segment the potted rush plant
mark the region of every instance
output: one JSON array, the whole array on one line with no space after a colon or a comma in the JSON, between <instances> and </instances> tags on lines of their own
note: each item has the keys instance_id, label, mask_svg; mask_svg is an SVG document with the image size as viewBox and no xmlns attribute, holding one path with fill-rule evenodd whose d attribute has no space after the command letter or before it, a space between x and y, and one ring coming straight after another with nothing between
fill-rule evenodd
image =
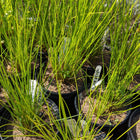
<instances>
[{"instance_id":1,"label":"potted rush plant","mask_svg":"<svg viewBox=\"0 0 140 140\"><path fill-rule=\"evenodd\" d=\"M2 53L0 57L3 58L4 63L5 67L7 70L7 72L12 74L16 72L16 69L21 76L22 78L21 72L20 74L22 67L20 66L25 64L21 64L20 59L24 59L26 61L22 62L22 63L26 63L24 62L27 61L32 64L32 70L37 66L33 65L37 63L37 58L35 54L38 53L39 49L40 48L34 49L35 48L34 43L35 45L35 36L37 29L36 31L37 26L35 22L34 21L30 21L29 22L28 17L37 15L36 14L34 10L30 11L30 4L29 6L30 1L25 7L25 1L23 2L22 0L18 1L18 2L14 0L15 1L2 1L0 4L1 7L0 12L1 23L0 26L0 42L1 40L0 47L1 53ZM30 60L28 59L31 53L32 51L32 57ZM22 50L17 46L21 45ZM19 7L15 7L17 6L16 3L18 3ZM40 12L39 10L38 13ZM29 47L24 47L27 46Z\"/></svg>"},{"instance_id":2,"label":"potted rush plant","mask_svg":"<svg viewBox=\"0 0 140 140\"><path fill-rule=\"evenodd\" d=\"M40 70L38 70L38 77L40 77L40 81L41 85L43 85L46 90L47 95L52 99L58 104L60 95L62 96L67 103L69 107L74 108L73 103L73 99L76 94L84 89L87 84L88 70L84 70L83 68L89 56L97 51L99 47L98 45L101 39L106 26L110 23L109 19L111 11L114 5L110 8L106 8L100 3L105 3L105 1L91 2L82 0L80 1L62 1L60 0L56 2L46 2L44 6L48 7L40 16L39 26L43 29L42 40L46 47L48 52L48 60L43 64L46 70L42 70L43 65L40 65ZM105 12L99 12L103 10ZM72 114L75 112L71 112Z\"/></svg>"},{"instance_id":3,"label":"potted rush plant","mask_svg":"<svg viewBox=\"0 0 140 140\"><path fill-rule=\"evenodd\" d=\"M26 83L30 85L28 89L28 85L24 85L25 81L21 82L21 87L17 87L16 85L12 86L11 85L11 81L9 81L5 78L2 84L4 84L6 81L9 86L5 86L4 88L8 88L7 94L8 96L6 100L7 100L7 104L5 106L5 110L1 112L0 121L0 133L2 138L10 138L16 140L20 138L18 137L25 139L46 139L53 138L57 137L57 133L58 133L57 127L60 127L59 121L57 121L57 120L59 116L59 112L58 108L54 102L52 100L48 99L43 100L43 94L41 90L41 87L33 81L29 82ZM26 90L21 88L23 84L26 89ZM17 84L16 81L12 81ZM18 92L18 89L20 89L20 92Z\"/></svg>"},{"instance_id":4,"label":"potted rush plant","mask_svg":"<svg viewBox=\"0 0 140 140\"><path fill-rule=\"evenodd\" d=\"M18 137L22 137L30 139L36 137L36 139L53 139L57 137L57 131L58 131L57 127L61 127L58 119L59 115L59 110L55 103L49 99L44 98L44 93L41 87L37 81L31 80L31 72L35 76L35 65L33 69L33 73L31 69L32 59L37 57L36 52L33 52L33 46L34 38L36 30L29 24L27 19L28 11L25 10L27 8L28 10L30 1L28 3L25 9L21 9L23 13L23 17L19 18L18 7L21 1L8 1L8 4L11 5L13 11L13 3L15 8L11 18L14 19L9 22L3 15L2 19L3 23L1 26L1 30L5 38L7 51L5 53L8 57L11 63L11 68L15 70L9 73L5 66L5 59L3 56L0 60L0 82L3 89L1 93L5 98L6 102L5 104L1 98L0 100L0 104L3 103L4 107L0 112L0 131L1 137L8 137L11 139L15 139ZM11 34L11 29L7 30L5 28L13 26L13 31ZM1 7L0 11L1 13L3 9ZM35 60L35 64L37 63ZM20 68L20 74L19 70ZM39 15L39 10L38 13Z\"/></svg>"},{"instance_id":5,"label":"potted rush plant","mask_svg":"<svg viewBox=\"0 0 140 140\"><path fill-rule=\"evenodd\" d=\"M139 51L139 33L135 25L131 26L132 15L129 15L128 11L133 9L128 9L128 5L122 9L122 4L119 4L117 7L116 13L114 17L115 20L110 25L110 38L111 40L110 45L111 49L110 51L111 55L110 58L110 63L107 75L108 77L108 81L107 85L101 84L101 86L97 87L93 90L86 91L82 93L82 98L80 94L74 102L78 102L77 107L78 112L82 113L88 122L88 123L93 122L93 126L100 126L105 131L112 130L107 135L113 134L114 139L118 139L124 135L125 129L127 129L127 122L130 115L130 111L132 107L131 104L137 99L132 97L140 92L140 91L134 92L140 84L134 86L131 91L128 90L132 81L134 76L139 73L140 66L139 65L140 54ZM120 14L124 12L127 15ZM81 117L77 119L81 121ZM118 114L119 118L115 115ZM95 85L99 85L96 82ZM136 18L136 22L137 20L139 18ZM125 11L127 8L127 12ZM102 78L104 79L104 75Z\"/></svg>"}]
</instances>

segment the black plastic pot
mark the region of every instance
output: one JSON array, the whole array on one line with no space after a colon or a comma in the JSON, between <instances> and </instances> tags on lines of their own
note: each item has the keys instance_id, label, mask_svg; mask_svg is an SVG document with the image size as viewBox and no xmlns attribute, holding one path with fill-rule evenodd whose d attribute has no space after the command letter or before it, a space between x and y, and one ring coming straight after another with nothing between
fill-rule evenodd
<instances>
[{"instance_id":1,"label":"black plastic pot","mask_svg":"<svg viewBox=\"0 0 140 140\"><path fill-rule=\"evenodd\" d=\"M69 93L65 93L61 94L61 95L64 100L64 104L65 110L67 117L77 115L74 105L74 99L76 95L84 90L86 89L84 88L88 88L91 82L91 79L93 79L88 77L85 79L85 83L84 81L82 86L81 84L81 86L78 90L77 92L77 90ZM45 96L49 98L55 102L57 106L58 105L59 107L59 96L58 92L53 92L48 90L44 88L43 89L46 94ZM86 74L91 77L92 77L94 73L94 69L90 67L86 68L83 69L88 73ZM40 70L40 69L39 67L36 71L36 77L37 77ZM45 66L45 62L44 61L42 68Z\"/></svg>"},{"instance_id":2,"label":"black plastic pot","mask_svg":"<svg viewBox=\"0 0 140 140\"><path fill-rule=\"evenodd\" d=\"M111 140L116 140L122 133L126 131L128 127L127 126L129 118L131 114L131 110L130 110L128 111L127 112L127 116L117 127L114 125L104 125L104 126L100 124L94 124L94 122L90 124L92 125L89 127L95 126L95 128L100 128L102 127L101 131L105 132L106 133L107 133L113 129L114 129L112 132L111 131L110 137L112 134ZM78 97L76 96L74 101L75 107L77 114L81 115L83 117L80 117L86 121L87 119L84 115L79 113L79 108L78 104L79 100L78 102ZM126 140L127 136L127 134L125 134L122 138L121 136L121 140ZM133 107L131 106L131 105L127 107L129 108ZM75 118L78 119L78 118L79 117ZM115 127L116 127L115 130L114 128Z\"/></svg>"},{"instance_id":3,"label":"black plastic pot","mask_svg":"<svg viewBox=\"0 0 140 140\"><path fill-rule=\"evenodd\" d=\"M66 114L68 117L71 116L77 115L77 113L75 109L74 102L74 100L75 96L86 89L86 88L90 88L90 87L95 69L94 69L90 67L83 67L83 69L87 74L89 77L86 78L85 81L78 90L78 91L79 92L75 91L69 93L65 93L61 94L62 98L63 98L65 103L64 104ZM50 91L49 90L44 88L45 93L46 91L46 96L50 98L52 100L59 106L59 96L58 92L54 92ZM40 71L40 69L42 69L41 72L45 70L45 65L46 67L47 60L44 59L45 55L46 54L42 54L43 61L42 65L39 66L36 70L36 78L37 76L39 80L40 79L43 79L40 77L38 77L38 74ZM103 74L107 74L107 69L106 67L102 67L101 73L100 75L100 79L102 75ZM104 80L105 85L106 85L108 81L108 77L106 76ZM70 115L69 113L70 111Z\"/></svg>"},{"instance_id":4,"label":"black plastic pot","mask_svg":"<svg viewBox=\"0 0 140 140\"><path fill-rule=\"evenodd\" d=\"M140 120L140 108L138 108L134 110L131 115L128 122L128 128L129 128L135 124L136 122ZM140 139L140 133L136 132L136 128L137 124L131 129L130 130L127 134L128 135L128 139L126 140L138 140ZM139 135L139 139L138 139L138 135Z\"/></svg>"},{"instance_id":5,"label":"black plastic pot","mask_svg":"<svg viewBox=\"0 0 140 140\"><path fill-rule=\"evenodd\" d=\"M9 111L4 107L2 107L0 111L0 126L2 126L8 123L10 118L11 118L11 115ZM3 140L1 134L5 132L3 131L6 131L6 127L0 127L0 140Z\"/></svg>"},{"instance_id":6,"label":"black plastic pot","mask_svg":"<svg viewBox=\"0 0 140 140\"><path fill-rule=\"evenodd\" d=\"M65 93L61 94L62 98L63 98L65 103L64 104L65 110L67 117L77 115L77 113L75 109L74 102L75 95L76 96L83 91L87 88L87 89L90 88L91 83L92 81L93 75L95 71L93 68L89 67L83 67L84 71L86 71L86 72L89 77L86 78L85 81L78 90L78 91L79 92L75 91L69 93ZM50 98L52 100L59 106L59 96L58 92L53 92L48 90L44 88L45 93L46 91L46 96ZM106 67L102 67L101 73L100 76L101 77L99 78L100 80L103 73L105 74L107 73L107 69ZM107 83L108 79L107 75L106 78L104 80L105 86ZM39 67L36 71L36 73L38 73L40 68ZM42 67L42 69L45 65L45 61Z\"/></svg>"},{"instance_id":7,"label":"black plastic pot","mask_svg":"<svg viewBox=\"0 0 140 140\"><path fill-rule=\"evenodd\" d=\"M77 115L77 113L75 109L74 103L74 99L76 95L77 97L77 94L85 90L85 87L88 88L90 84L88 84L92 81L89 79L87 79L87 83L86 83L82 85L81 86L78 90L79 91L74 91L69 93L65 93L61 94L61 95L64 100L64 104L65 110L67 117ZM59 106L59 96L58 92L53 92L48 90L44 88L44 90L46 93L46 97L48 97L52 100ZM69 113L70 111L70 115Z\"/></svg>"}]
</instances>

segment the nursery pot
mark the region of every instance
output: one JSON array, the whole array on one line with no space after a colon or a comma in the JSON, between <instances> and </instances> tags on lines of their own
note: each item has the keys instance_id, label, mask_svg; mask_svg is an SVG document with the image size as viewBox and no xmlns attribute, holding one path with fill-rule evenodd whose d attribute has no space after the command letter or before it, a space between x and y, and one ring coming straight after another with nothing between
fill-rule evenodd
<instances>
[{"instance_id":1,"label":"nursery pot","mask_svg":"<svg viewBox=\"0 0 140 140\"><path fill-rule=\"evenodd\" d=\"M11 118L11 115L9 111L4 107L3 106L0 110L0 126L7 124L9 119ZM6 131L6 127L0 127L0 140L3 140L3 137L1 136L4 131Z\"/></svg>"},{"instance_id":2,"label":"nursery pot","mask_svg":"<svg viewBox=\"0 0 140 140\"><path fill-rule=\"evenodd\" d=\"M91 82L91 79L87 77L86 79L85 77L85 81L83 81L81 85L78 88L78 90L74 90L69 92L63 93L61 93L62 98L64 102L65 111L67 116L70 116L77 115L76 112L74 105L74 99L76 95L84 90L85 90L85 88L89 86ZM43 89L45 93L45 96L54 101L56 104L57 105L59 106L59 93L54 91L52 91L49 89L47 89L43 84ZM88 76L92 77L93 73L94 73L94 69L89 67L88 68L84 68L87 73ZM38 68L36 72L37 74L35 75L38 75L39 71L39 69ZM45 66L45 62L43 65Z\"/></svg>"},{"instance_id":3,"label":"nursery pot","mask_svg":"<svg viewBox=\"0 0 140 140\"><path fill-rule=\"evenodd\" d=\"M76 115L77 115L74 105L74 99L77 94L77 91L76 91L69 93L65 93L61 94L61 95L64 100L64 105L67 117L68 116L69 118L70 115L71 113L71 116ZM59 106L59 94L56 92L52 92L48 90L45 89L46 93L46 97L50 97L48 98L52 100ZM83 90L85 89L80 89L79 92ZM69 115L69 110L70 112L70 113Z\"/></svg>"},{"instance_id":4,"label":"nursery pot","mask_svg":"<svg viewBox=\"0 0 140 140\"><path fill-rule=\"evenodd\" d=\"M129 117L130 117L131 112L130 110L126 112L126 116L123 121L122 121L118 124L117 125L117 126L114 124L105 124L105 125L101 123L102 124L98 123L95 124L94 121L91 121L91 125L90 127L96 126L94 127L96 128L101 128L101 131L105 132L106 134L110 131L115 127L116 127L111 133L110 136L112 135L111 139L114 140L118 138L121 134L127 130L127 125ZM89 119L89 118L86 117L82 111L78 111L81 109L81 105L79 105L80 101L79 101L81 97L79 97L83 95L82 94L81 92L78 97L77 95L74 100L74 103L77 114L81 115L82 120L84 119L85 121ZM124 135L121 139L123 140L124 139L128 136ZM127 108L131 108L131 105L127 107ZM76 119L78 119L77 117Z\"/></svg>"},{"instance_id":5,"label":"nursery pot","mask_svg":"<svg viewBox=\"0 0 140 140\"><path fill-rule=\"evenodd\" d=\"M33 138L33 140L42 140L42 138L36 137L28 137L24 136L25 135L21 132L17 130L16 131L14 130L18 128L13 128L16 126L6 125L12 122L13 120L9 111L8 110L9 110L13 110L9 108L8 109L4 108L3 109L1 112L2 113L0 119L0 126L4 125L0 129L0 136L1 136L0 138L1 140L9 138L7 139L12 140L10 139L15 140L19 140L19 137L16 137L16 135L23 136L22 138L22 140L32 139ZM51 111L54 117L55 115L56 119L59 119L59 110L57 105L50 99L46 99L46 100L47 101L43 103L42 107L38 115L40 117L46 122L49 121L48 114L45 112L48 110L48 106L50 107L49 112ZM56 131L56 135L55 135L57 138L58 131L56 127L55 126L54 124L53 128L54 126L54 131ZM45 125L45 122L44 125L48 130L49 128L49 127ZM9 135L9 137L6 136L6 137L3 135ZM51 122L51 128L53 124ZM48 105L46 105L46 103L47 102ZM7 131L10 130L9 132ZM14 135L13 137L11 136ZM45 132L47 133L49 132ZM45 134L47 135L49 134Z\"/></svg>"},{"instance_id":6,"label":"nursery pot","mask_svg":"<svg viewBox=\"0 0 140 140\"><path fill-rule=\"evenodd\" d=\"M84 83L80 89L77 90L79 91L68 92L70 93L65 93L61 94L61 95L64 100L63 99L64 103L63 101L64 105L66 114L69 118L69 116L77 115L77 113L74 106L74 99L77 94L81 92L85 89L85 86ZM59 106L59 96L58 92L53 92L44 88L44 90L46 93L46 95L45 96L52 100ZM70 115L69 113L70 110Z\"/></svg>"},{"instance_id":7,"label":"nursery pot","mask_svg":"<svg viewBox=\"0 0 140 140\"><path fill-rule=\"evenodd\" d=\"M9 111L4 107L3 106L0 110L0 126L4 125L4 124L8 123L9 118L10 120L11 115ZM0 131L2 130L0 127ZM0 132L0 133L1 133L2 132Z\"/></svg>"},{"instance_id":8,"label":"nursery pot","mask_svg":"<svg viewBox=\"0 0 140 140\"><path fill-rule=\"evenodd\" d=\"M140 108L138 108L134 110L131 115L128 122L128 128L131 128L129 132L127 133L128 135L128 140L139 140L140 138ZM133 126L136 122L137 124L134 126Z\"/></svg>"}]
</instances>

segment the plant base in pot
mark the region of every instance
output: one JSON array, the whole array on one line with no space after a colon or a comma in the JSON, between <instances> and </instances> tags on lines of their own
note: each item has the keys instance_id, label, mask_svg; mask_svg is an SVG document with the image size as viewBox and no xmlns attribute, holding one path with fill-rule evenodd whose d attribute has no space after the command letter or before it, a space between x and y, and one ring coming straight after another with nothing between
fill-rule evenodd
<instances>
[{"instance_id":1,"label":"plant base in pot","mask_svg":"<svg viewBox=\"0 0 140 140\"><path fill-rule=\"evenodd\" d=\"M93 126L101 128L102 126L102 131L107 133L115 127L117 127L109 134L114 136L111 138L115 139L120 136L123 132L127 130L127 122L130 115L131 111L125 111L131 106L127 106L123 108L116 110L114 110L110 108L110 111L113 111L113 113L105 112L98 116L98 114L96 114L96 112L98 113L99 108L98 107L99 103L100 104L100 101L96 100L95 96L94 98L93 98L86 95L85 92L82 92L79 96L75 97L75 101L76 109L77 113L80 113L86 121L91 121L91 127ZM103 101L101 104L102 104L101 108L103 108L105 107ZM126 136L127 135L123 136L126 137Z\"/></svg>"},{"instance_id":2,"label":"plant base in pot","mask_svg":"<svg viewBox=\"0 0 140 140\"><path fill-rule=\"evenodd\" d=\"M66 80L64 81L58 80L58 81L60 85L60 90L62 98L65 103L64 104L66 114L69 118L69 116L77 115L76 112L74 105L74 99L76 95L84 90L88 85L91 81L89 77L91 77L93 75L94 71L94 69L90 68L84 68L84 72L80 72L78 75L77 80L77 85L75 84L75 80L73 79ZM52 73L52 68L48 66L47 70L45 70L45 74L41 81L39 82L42 82L43 88L46 93L46 97L48 97L52 100L59 106L59 98L58 87L57 82ZM41 69L41 66L40 67Z\"/></svg>"},{"instance_id":3,"label":"plant base in pot","mask_svg":"<svg viewBox=\"0 0 140 140\"><path fill-rule=\"evenodd\" d=\"M13 112L14 114L14 110L11 112L9 109L4 112L7 112L8 114L7 116L6 113L3 112L0 122L1 126L0 133L3 139L14 140L41 140L49 138L49 134L50 135L53 137L57 137L57 135L58 131L54 122L59 118L59 112L58 108L55 103L51 100L50 99L46 99L46 100L43 104L37 115L35 113L33 118L29 118L29 120L33 120L29 123L32 123L32 128L24 128L24 125L23 127L18 125L18 122L16 118L13 119L11 113ZM60 123L58 122L57 122L58 124ZM24 116L27 117L29 116ZM45 136L44 134L45 132Z\"/></svg>"}]
</instances>

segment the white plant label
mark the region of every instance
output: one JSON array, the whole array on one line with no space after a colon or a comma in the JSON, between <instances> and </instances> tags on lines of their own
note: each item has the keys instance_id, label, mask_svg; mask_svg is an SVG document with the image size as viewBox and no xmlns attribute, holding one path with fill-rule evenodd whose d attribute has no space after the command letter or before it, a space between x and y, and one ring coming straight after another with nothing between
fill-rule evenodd
<instances>
[{"instance_id":1,"label":"white plant label","mask_svg":"<svg viewBox=\"0 0 140 140\"><path fill-rule=\"evenodd\" d=\"M1 138L1 133L0 135L0 140L3 140L2 136Z\"/></svg>"},{"instance_id":2,"label":"white plant label","mask_svg":"<svg viewBox=\"0 0 140 140\"><path fill-rule=\"evenodd\" d=\"M83 130L84 131L87 125L87 122L85 120L81 120L80 122Z\"/></svg>"},{"instance_id":3,"label":"white plant label","mask_svg":"<svg viewBox=\"0 0 140 140\"><path fill-rule=\"evenodd\" d=\"M40 85L38 84L37 80L30 80L30 91L29 92L32 96L32 101L33 103L36 97L39 103L41 100L42 94L41 96L42 92L42 89Z\"/></svg>"},{"instance_id":4,"label":"white plant label","mask_svg":"<svg viewBox=\"0 0 140 140\"><path fill-rule=\"evenodd\" d=\"M77 125L76 121L74 120L76 119L69 119L67 120L68 126L73 136L76 137L78 133L78 132L80 129Z\"/></svg>"},{"instance_id":5,"label":"white plant label","mask_svg":"<svg viewBox=\"0 0 140 140\"><path fill-rule=\"evenodd\" d=\"M70 42L70 38L66 37L64 37L64 42L63 42L61 47L60 50L58 57L59 62L61 57L64 59L63 57L64 57L68 51L69 46Z\"/></svg>"},{"instance_id":6,"label":"white plant label","mask_svg":"<svg viewBox=\"0 0 140 140\"><path fill-rule=\"evenodd\" d=\"M98 65L95 70L95 73L94 74L92 83L91 88L92 90L96 89L94 88L98 86L101 84L102 80L99 81L99 79L101 74L102 66L100 65Z\"/></svg>"},{"instance_id":7,"label":"white plant label","mask_svg":"<svg viewBox=\"0 0 140 140\"><path fill-rule=\"evenodd\" d=\"M105 31L105 32L102 39L103 43L103 50L106 49L111 50L111 47L107 45L107 40L109 36L110 32L109 31L109 26Z\"/></svg>"}]
</instances>

